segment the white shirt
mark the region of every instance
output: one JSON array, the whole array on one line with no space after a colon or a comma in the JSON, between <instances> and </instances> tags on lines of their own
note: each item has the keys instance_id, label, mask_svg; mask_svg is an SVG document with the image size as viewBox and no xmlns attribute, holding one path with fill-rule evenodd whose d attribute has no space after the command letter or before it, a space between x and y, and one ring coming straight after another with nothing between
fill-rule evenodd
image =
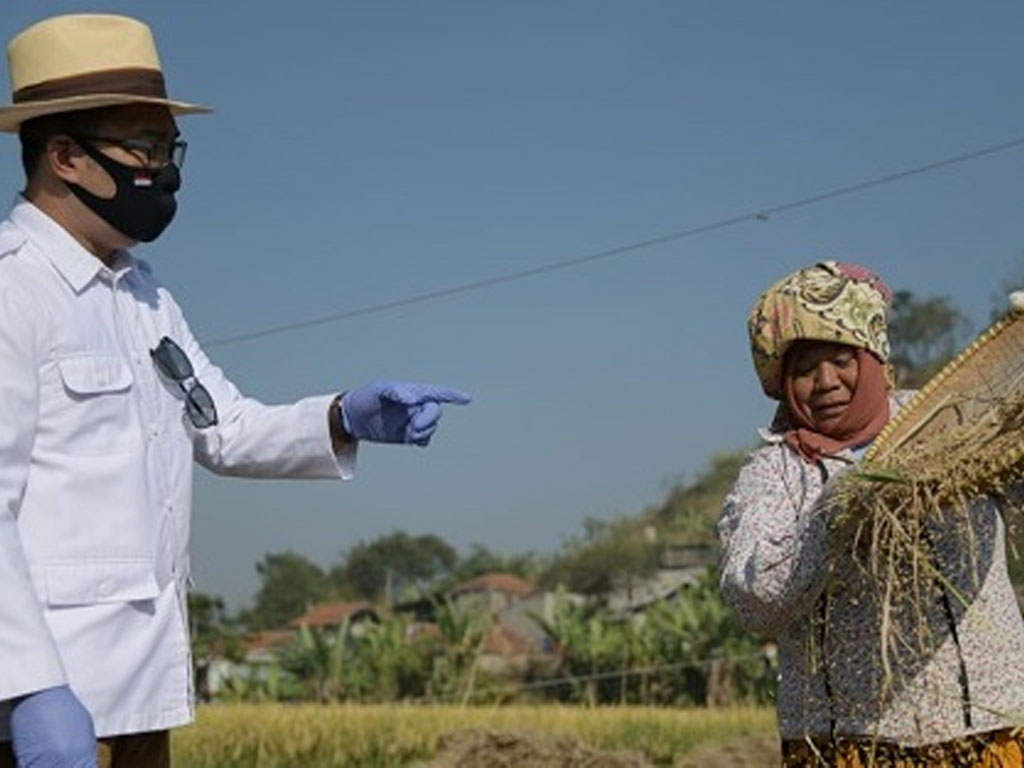
<instances>
[{"instance_id":1,"label":"white shirt","mask_svg":"<svg viewBox=\"0 0 1024 768\"><path fill-rule=\"evenodd\" d=\"M194 714L186 600L193 459L216 473L260 477L338 478L351 476L355 451L334 456L326 417L333 394L308 398L291 405L268 406L242 396L200 349L172 296L153 277L148 266L122 251L109 269L34 205L19 198L0 232L0 562L0 701L67 682L92 714L98 736L162 729L190 722ZM180 386L159 376L149 353L164 335L176 341L191 360L196 378L212 393L220 423L197 431L185 416Z\"/></svg>"}]
</instances>

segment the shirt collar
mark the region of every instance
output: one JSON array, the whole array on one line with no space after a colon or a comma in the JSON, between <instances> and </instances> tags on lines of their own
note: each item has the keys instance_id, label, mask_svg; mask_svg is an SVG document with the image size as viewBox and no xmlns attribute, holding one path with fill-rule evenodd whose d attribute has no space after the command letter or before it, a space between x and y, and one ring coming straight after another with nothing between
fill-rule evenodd
<instances>
[{"instance_id":1,"label":"shirt collar","mask_svg":"<svg viewBox=\"0 0 1024 768\"><path fill-rule=\"evenodd\" d=\"M113 267L109 267L82 246L70 233L31 202L19 194L15 199L9 219L33 241L75 292L80 293L94 278L103 277L114 283L135 267L135 259L126 251L118 251L113 261Z\"/></svg>"}]
</instances>

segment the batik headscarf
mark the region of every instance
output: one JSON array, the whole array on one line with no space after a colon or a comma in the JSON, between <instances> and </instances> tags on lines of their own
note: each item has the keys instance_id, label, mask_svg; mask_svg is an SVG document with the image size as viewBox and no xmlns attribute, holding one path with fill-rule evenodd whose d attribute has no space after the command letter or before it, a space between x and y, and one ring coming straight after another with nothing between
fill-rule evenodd
<instances>
[{"instance_id":1,"label":"batik headscarf","mask_svg":"<svg viewBox=\"0 0 1024 768\"><path fill-rule=\"evenodd\" d=\"M840 343L870 351L884 364L889 360L890 348L887 334L886 311L892 297L891 291L879 277L863 266L825 261L799 271L778 282L761 295L750 313L748 325L754 365L764 391L770 398L783 399L784 356L794 342L803 339Z\"/></svg>"}]
</instances>

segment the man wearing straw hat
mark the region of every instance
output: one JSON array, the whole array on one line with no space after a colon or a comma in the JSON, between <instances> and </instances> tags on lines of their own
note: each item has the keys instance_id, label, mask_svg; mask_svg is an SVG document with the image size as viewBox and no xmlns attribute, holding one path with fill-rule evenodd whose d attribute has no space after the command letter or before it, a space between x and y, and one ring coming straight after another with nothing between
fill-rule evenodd
<instances>
[{"instance_id":1,"label":"man wearing straw hat","mask_svg":"<svg viewBox=\"0 0 1024 768\"><path fill-rule=\"evenodd\" d=\"M168 98L152 34L140 21L112 15L67 15L44 20L17 35L7 48L14 103L0 109L0 130L19 133L27 183L0 231L0 492L0 766L95 766L152 766L170 766L168 728L188 723L193 715L186 595L192 460L222 474L265 477L334 478L351 476L357 441L428 444L445 403L468 403L462 392L422 384L389 381L270 407L243 397L201 350L170 294L126 248L157 238L174 217L185 150L174 117L208 109Z\"/></svg>"}]
</instances>

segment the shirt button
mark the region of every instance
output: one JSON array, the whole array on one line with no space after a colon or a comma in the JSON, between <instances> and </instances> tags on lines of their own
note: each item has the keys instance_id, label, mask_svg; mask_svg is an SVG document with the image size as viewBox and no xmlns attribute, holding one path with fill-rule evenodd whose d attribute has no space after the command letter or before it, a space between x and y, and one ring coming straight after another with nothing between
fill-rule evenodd
<instances>
[{"instance_id":1,"label":"shirt button","mask_svg":"<svg viewBox=\"0 0 1024 768\"><path fill-rule=\"evenodd\" d=\"M108 597L114 592L114 583L109 579L104 579L98 583L98 592L101 597Z\"/></svg>"}]
</instances>

